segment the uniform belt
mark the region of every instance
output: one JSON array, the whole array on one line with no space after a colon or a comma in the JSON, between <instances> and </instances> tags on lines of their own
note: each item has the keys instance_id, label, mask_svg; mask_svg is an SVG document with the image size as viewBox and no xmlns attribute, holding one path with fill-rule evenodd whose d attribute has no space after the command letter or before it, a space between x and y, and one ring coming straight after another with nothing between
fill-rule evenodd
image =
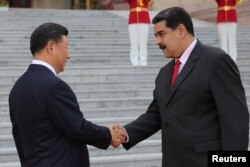
<instances>
[{"instance_id":1,"label":"uniform belt","mask_svg":"<svg viewBox=\"0 0 250 167\"><path fill-rule=\"evenodd\" d=\"M219 7L218 10L228 11L229 10L236 10L236 7L234 6L222 6L224 7Z\"/></svg>"},{"instance_id":2,"label":"uniform belt","mask_svg":"<svg viewBox=\"0 0 250 167\"><path fill-rule=\"evenodd\" d=\"M148 8L138 7L134 8L131 8L130 11L133 12L137 12L148 11Z\"/></svg>"}]
</instances>

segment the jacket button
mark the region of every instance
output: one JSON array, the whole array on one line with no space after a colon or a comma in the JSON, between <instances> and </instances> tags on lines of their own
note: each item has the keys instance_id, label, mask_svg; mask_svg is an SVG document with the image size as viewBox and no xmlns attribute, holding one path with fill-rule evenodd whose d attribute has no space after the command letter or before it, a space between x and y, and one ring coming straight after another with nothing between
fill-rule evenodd
<instances>
[{"instance_id":1,"label":"jacket button","mask_svg":"<svg viewBox=\"0 0 250 167\"><path fill-rule=\"evenodd\" d=\"M170 125L167 123L165 123L165 126L168 127Z\"/></svg>"},{"instance_id":2,"label":"jacket button","mask_svg":"<svg viewBox=\"0 0 250 167\"><path fill-rule=\"evenodd\" d=\"M167 107L170 108L172 106L169 104L167 104Z\"/></svg>"}]
</instances>

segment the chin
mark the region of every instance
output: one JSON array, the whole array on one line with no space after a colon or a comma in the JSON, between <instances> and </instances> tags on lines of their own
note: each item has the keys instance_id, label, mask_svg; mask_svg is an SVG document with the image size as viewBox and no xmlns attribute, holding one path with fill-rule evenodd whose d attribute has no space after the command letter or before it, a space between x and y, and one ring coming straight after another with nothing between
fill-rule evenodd
<instances>
[{"instance_id":1,"label":"chin","mask_svg":"<svg viewBox=\"0 0 250 167\"><path fill-rule=\"evenodd\" d=\"M171 56L165 54L165 58L171 58Z\"/></svg>"},{"instance_id":2,"label":"chin","mask_svg":"<svg viewBox=\"0 0 250 167\"><path fill-rule=\"evenodd\" d=\"M165 51L164 54L164 55L166 58L170 58L172 56L169 56L169 53L168 55Z\"/></svg>"}]
</instances>

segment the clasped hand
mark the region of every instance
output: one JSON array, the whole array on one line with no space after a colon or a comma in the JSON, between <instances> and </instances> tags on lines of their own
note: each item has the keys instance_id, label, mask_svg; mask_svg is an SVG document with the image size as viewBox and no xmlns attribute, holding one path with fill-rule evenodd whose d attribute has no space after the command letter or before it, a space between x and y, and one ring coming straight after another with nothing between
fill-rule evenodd
<instances>
[{"instance_id":1,"label":"clasped hand","mask_svg":"<svg viewBox=\"0 0 250 167\"><path fill-rule=\"evenodd\" d=\"M108 126L109 129L112 137L111 145L115 148L119 147L123 142L124 144L127 138L127 134L125 128L124 129L121 125L115 124Z\"/></svg>"}]
</instances>

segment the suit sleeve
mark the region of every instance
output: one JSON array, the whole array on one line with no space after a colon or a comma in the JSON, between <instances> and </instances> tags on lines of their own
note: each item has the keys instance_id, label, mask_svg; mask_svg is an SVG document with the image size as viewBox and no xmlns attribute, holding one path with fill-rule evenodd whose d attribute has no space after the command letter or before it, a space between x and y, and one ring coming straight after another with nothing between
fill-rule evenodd
<instances>
[{"instance_id":1,"label":"suit sleeve","mask_svg":"<svg viewBox=\"0 0 250 167\"><path fill-rule=\"evenodd\" d=\"M15 118L13 114L11 106L9 106L10 110L10 117L12 125L12 132L15 143L17 150L21 165L22 164L23 164L24 155L21 141L18 128L17 127ZM9 103L10 105L10 100Z\"/></svg>"},{"instance_id":2,"label":"suit sleeve","mask_svg":"<svg viewBox=\"0 0 250 167\"><path fill-rule=\"evenodd\" d=\"M212 73L210 82L212 94L213 94L217 108L220 124L222 137L222 144L223 150L247 150L248 146L249 134L249 115L248 108L246 100L245 93L240 77L239 71L236 65L232 59L228 55L224 54L219 56L219 60L217 60Z\"/></svg>"},{"instance_id":3,"label":"suit sleeve","mask_svg":"<svg viewBox=\"0 0 250 167\"><path fill-rule=\"evenodd\" d=\"M156 97L156 90L154 90L153 100L149 106L146 112L140 116L134 121L124 126L124 127L126 130L129 137L129 142L124 144L123 143L124 148L128 150L129 149L141 141L146 139L158 131L161 127L161 121L159 108L158 103Z\"/></svg>"},{"instance_id":4,"label":"suit sleeve","mask_svg":"<svg viewBox=\"0 0 250 167\"><path fill-rule=\"evenodd\" d=\"M56 85L51 92L49 100L49 114L51 119L54 124L60 131L73 140L87 144L92 145L99 148L105 149L110 146L111 140L111 135L109 129L106 127L96 125L85 119L84 119L83 115L81 111L75 95L71 89L64 81L60 80Z\"/></svg>"}]
</instances>

